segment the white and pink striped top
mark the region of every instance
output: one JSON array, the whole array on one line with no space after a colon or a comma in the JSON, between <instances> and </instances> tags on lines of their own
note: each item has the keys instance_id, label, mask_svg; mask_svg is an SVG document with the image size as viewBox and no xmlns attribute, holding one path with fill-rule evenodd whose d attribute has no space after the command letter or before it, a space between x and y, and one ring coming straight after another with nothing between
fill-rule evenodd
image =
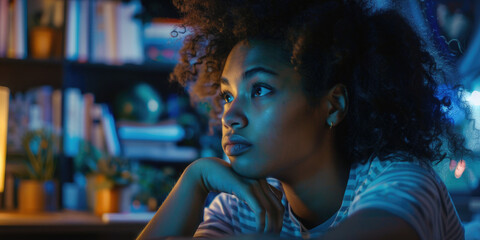
<instances>
[{"instance_id":1,"label":"white and pink striped top","mask_svg":"<svg viewBox=\"0 0 480 240\"><path fill-rule=\"evenodd\" d=\"M351 168L346 189L340 209L327 221L312 229L306 229L294 216L284 194L282 202L286 210L284 216L281 236L289 238L302 238L306 239L318 237L347 218L354 213L362 209L379 209L387 211L400 217L413 226L418 233L421 239L464 239L464 228L452 203L451 198L445 186L430 165L420 163L390 160L382 161L376 158L364 164L354 164ZM233 195L222 193L217 195L210 205L204 210L204 220L197 229L194 237L204 237L209 238L225 236L255 233L256 224L254 214L246 204ZM281 184L278 180L268 179L270 184L283 191Z\"/></svg>"}]
</instances>

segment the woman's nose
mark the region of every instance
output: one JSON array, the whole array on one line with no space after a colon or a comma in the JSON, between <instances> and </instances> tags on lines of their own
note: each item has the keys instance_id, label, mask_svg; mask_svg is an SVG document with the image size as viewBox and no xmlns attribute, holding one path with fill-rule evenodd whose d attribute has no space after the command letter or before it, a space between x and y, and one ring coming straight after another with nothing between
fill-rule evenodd
<instances>
[{"instance_id":1,"label":"woman's nose","mask_svg":"<svg viewBox=\"0 0 480 240\"><path fill-rule=\"evenodd\" d=\"M236 129L240 129L246 127L248 124L248 120L246 116L244 110L244 106L243 108L242 103L238 98L233 101L227 106L225 106L224 112L222 116L222 123L224 127L229 128Z\"/></svg>"}]
</instances>

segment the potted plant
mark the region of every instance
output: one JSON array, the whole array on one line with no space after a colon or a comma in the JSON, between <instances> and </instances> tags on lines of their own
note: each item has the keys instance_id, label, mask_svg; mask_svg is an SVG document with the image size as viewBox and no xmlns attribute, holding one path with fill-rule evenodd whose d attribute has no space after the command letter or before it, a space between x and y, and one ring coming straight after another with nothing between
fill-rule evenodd
<instances>
[{"instance_id":1,"label":"potted plant","mask_svg":"<svg viewBox=\"0 0 480 240\"><path fill-rule=\"evenodd\" d=\"M156 211L158 207L165 199L174 186L178 177L175 169L171 167L158 168L144 165L140 165L137 171L138 179L139 190L136 194L134 198L134 207L142 208L142 205L146 207L148 211Z\"/></svg>"},{"instance_id":2,"label":"potted plant","mask_svg":"<svg viewBox=\"0 0 480 240\"><path fill-rule=\"evenodd\" d=\"M133 182L133 176L130 169L130 162L124 158L110 155L102 152L97 149L91 144L87 142L82 142L80 145L80 151L74 160L75 162L76 169L85 175L87 180L87 199L89 207L98 215L102 215L103 213L118 212L121 210L122 194L125 189Z\"/></svg>"},{"instance_id":3,"label":"potted plant","mask_svg":"<svg viewBox=\"0 0 480 240\"><path fill-rule=\"evenodd\" d=\"M57 184L54 179L54 175L56 164L54 156L54 137L46 131L42 130L38 130L36 131L31 131L26 133L22 140L22 144L27 157L23 160L25 171L20 176L21 180L18 189L18 207L20 212L33 213L42 212L46 210L52 210L56 209L56 194Z\"/></svg>"}]
</instances>

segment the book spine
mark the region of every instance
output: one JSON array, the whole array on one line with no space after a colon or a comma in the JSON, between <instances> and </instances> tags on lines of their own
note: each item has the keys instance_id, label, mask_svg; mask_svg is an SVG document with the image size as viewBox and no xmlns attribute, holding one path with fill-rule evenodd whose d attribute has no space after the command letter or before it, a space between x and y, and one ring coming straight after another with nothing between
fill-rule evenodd
<instances>
[{"instance_id":1,"label":"book spine","mask_svg":"<svg viewBox=\"0 0 480 240\"><path fill-rule=\"evenodd\" d=\"M83 95L84 101L84 135L84 140L91 143L92 141L92 125L93 121L92 116L92 110L94 102L94 95L90 93L87 93Z\"/></svg>"},{"instance_id":2,"label":"book spine","mask_svg":"<svg viewBox=\"0 0 480 240\"><path fill-rule=\"evenodd\" d=\"M82 114L81 116L82 108L82 97L81 93L79 89L70 88L65 90L64 95L65 93L64 118L64 152L66 156L73 156L77 155L80 141L81 137L81 124Z\"/></svg>"},{"instance_id":3,"label":"book spine","mask_svg":"<svg viewBox=\"0 0 480 240\"><path fill-rule=\"evenodd\" d=\"M45 86L41 87L36 90L37 103L39 106L40 114L40 127L47 130L51 130L52 128L52 88L48 86Z\"/></svg>"},{"instance_id":4,"label":"book spine","mask_svg":"<svg viewBox=\"0 0 480 240\"><path fill-rule=\"evenodd\" d=\"M92 5L93 10L92 15L92 32L91 36L92 40L92 62L106 62L106 37L105 14L105 2L100 0L92 1Z\"/></svg>"},{"instance_id":5,"label":"book spine","mask_svg":"<svg viewBox=\"0 0 480 240\"><path fill-rule=\"evenodd\" d=\"M98 104L94 104L92 108L92 138L92 145L96 147L99 151L105 151L105 137L102 124L102 107Z\"/></svg>"},{"instance_id":6,"label":"book spine","mask_svg":"<svg viewBox=\"0 0 480 240\"><path fill-rule=\"evenodd\" d=\"M117 20L116 20L118 28L117 29L117 47L118 57L122 63L132 63L139 64L143 63L144 59L143 51L142 30L142 24L140 20L135 18L135 14L140 11L142 7L140 1L134 0L127 3L123 3L118 5L117 12Z\"/></svg>"},{"instance_id":7,"label":"book spine","mask_svg":"<svg viewBox=\"0 0 480 240\"><path fill-rule=\"evenodd\" d=\"M78 44L79 45L78 52L78 61L83 62L84 62L88 61L89 55L89 43L90 33L89 29L90 25L90 1L88 0L82 0L80 3L79 29Z\"/></svg>"},{"instance_id":8,"label":"book spine","mask_svg":"<svg viewBox=\"0 0 480 240\"><path fill-rule=\"evenodd\" d=\"M8 29L7 50L7 57L12 58L14 58L16 54L16 47L17 39L16 41L17 33L16 35L17 28L15 18L15 0L9 2L8 11L8 20L9 18L8 25Z\"/></svg>"},{"instance_id":9,"label":"book spine","mask_svg":"<svg viewBox=\"0 0 480 240\"><path fill-rule=\"evenodd\" d=\"M104 17L105 39L105 44L106 48L105 59L106 63L111 64L115 64L119 63L116 50L117 50L117 39L116 35L117 31L116 14L116 9L117 3L112 1L105 2L103 7L104 13Z\"/></svg>"},{"instance_id":10,"label":"book spine","mask_svg":"<svg viewBox=\"0 0 480 240\"><path fill-rule=\"evenodd\" d=\"M8 36L9 18L9 5L8 0L0 0L0 57L6 57L7 49Z\"/></svg>"},{"instance_id":11,"label":"book spine","mask_svg":"<svg viewBox=\"0 0 480 240\"><path fill-rule=\"evenodd\" d=\"M15 32L16 36L15 53L15 57L19 59L23 59L26 58L27 54L27 48L26 44L27 44L26 38L27 34L26 9L27 5L26 4L26 0L16 0L15 3L15 20L13 20L17 23L15 24L17 29Z\"/></svg>"},{"instance_id":12,"label":"book spine","mask_svg":"<svg viewBox=\"0 0 480 240\"><path fill-rule=\"evenodd\" d=\"M52 118L53 132L54 136L56 136L54 144L55 144L55 153L60 153L62 150L61 141L60 141L62 134L62 91L60 90L54 90L52 94Z\"/></svg>"},{"instance_id":13,"label":"book spine","mask_svg":"<svg viewBox=\"0 0 480 240\"><path fill-rule=\"evenodd\" d=\"M107 149L110 155L115 156L120 156L121 154L120 144L118 138L116 130L116 128L113 116L110 112L107 105L103 104L102 105L102 124L104 128L105 137L107 145Z\"/></svg>"},{"instance_id":14,"label":"book spine","mask_svg":"<svg viewBox=\"0 0 480 240\"><path fill-rule=\"evenodd\" d=\"M78 59L79 51L79 45L78 41L79 37L79 32L78 28L79 24L79 13L80 9L79 4L79 0L70 0L67 4L67 11L66 42L65 57L69 60L74 61Z\"/></svg>"}]
</instances>

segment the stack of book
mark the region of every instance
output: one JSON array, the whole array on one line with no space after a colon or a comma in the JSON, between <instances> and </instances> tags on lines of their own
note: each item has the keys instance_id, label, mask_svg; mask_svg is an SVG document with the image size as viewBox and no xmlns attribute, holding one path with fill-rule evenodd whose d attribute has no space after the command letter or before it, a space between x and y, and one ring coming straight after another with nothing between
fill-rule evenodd
<instances>
[{"instance_id":1,"label":"stack of book","mask_svg":"<svg viewBox=\"0 0 480 240\"><path fill-rule=\"evenodd\" d=\"M185 131L183 127L178 124L174 121L167 121L159 124L143 124L131 122L120 122L118 125L118 134L123 151L123 155L128 158L175 162L190 162L197 158L199 154L197 148L189 146L178 146L178 142L184 139L185 135Z\"/></svg>"}]
</instances>

